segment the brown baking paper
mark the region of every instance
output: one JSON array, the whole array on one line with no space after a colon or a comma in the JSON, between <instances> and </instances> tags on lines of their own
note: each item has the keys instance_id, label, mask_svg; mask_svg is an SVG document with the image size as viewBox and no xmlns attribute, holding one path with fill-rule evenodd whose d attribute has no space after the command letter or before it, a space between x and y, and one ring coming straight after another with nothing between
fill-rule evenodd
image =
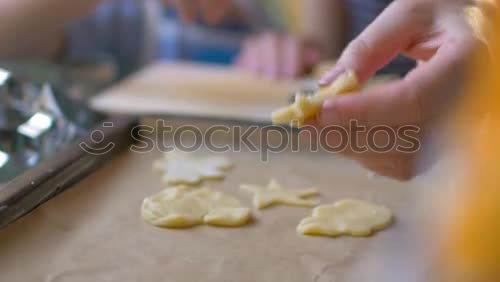
<instances>
[{"instance_id":1,"label":"brown baking paper","mask_svg":"<svg viewBox=\"0 0 500 282\"><path fill-rule=\"evenodd\" d=\"M236 164L224 181L208 183L212 186L240 199L247 206L251 206L251 196L239 189L241 183L265 185L273 177L287 186L297 188L315 186L321 190L321 203L329 203L348 197L370 201L391 207L396 215L396 221L389 229L369 238L340 237L336 238L310 237L297 234L295 229L300 220L311 214L311 209L283 206L279 206L253 212L254 220L250 225L240 228L220 228L205 226L179 230L161 229L147 224L140 219L140 207L143 199L165 188L160 176L151 171L152 162L161 156L157 150L149 153L125 153L68 191L47 203L9 227L0 231L0 281L59 281L173 281L177 282L208 281L248 282L252 281L344 281L350 273L364 271L358 268L358 260L368 252L379 252L380 257L384 257L384 248L370 248L401 231L400 226L405 220L404 208L413 204L410 194L413 183L404 184L383 178L372 178L355 163L332 154L288 151L271 155L268 162L261 162L259 153L250 152L243 147L240 153L231 152L224 154ZM218 144L231 144L233 138L223 133L215 134ZM198 122L193 124L205 129L212 124Z\"/></svg>"}]
</instances>

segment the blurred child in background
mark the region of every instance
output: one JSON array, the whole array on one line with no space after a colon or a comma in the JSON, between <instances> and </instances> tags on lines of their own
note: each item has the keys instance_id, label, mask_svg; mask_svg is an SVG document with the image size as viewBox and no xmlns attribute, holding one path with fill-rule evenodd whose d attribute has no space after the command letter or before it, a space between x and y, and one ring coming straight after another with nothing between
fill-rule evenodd
<instances>
[{"instance_id":1,"label":"blurred child in background","mask_svg":"<svg viewBox=\"0 0 500 282\"><path fill-rule=\"evenodd\" d=\"M121 75L127 75L146 63L156 60L180 60L229 64L238 52L245 35L255 28L250 15L244 5L230 0L215 1L205 0L197 2L199 7L192 5L190 1L184 0L177 1L169 0L156 1L152 0L142 2L133 0L105 0L91 14L72 22L66 29L66 49L63 56L66 61L73 62L94 60L99 57L113 60L119 68Z\"/></svg>"},{"instance_id":2,"label":"blurred child in background","mask_svg":"<svg viewBox=\"0 0 500 282\"><path fill-rule=\"evenodd\" d=\"M261 1L257 3L266 3L268 14L279 15L274 17L274 22L280 22L279 26L286 26L280 30L274 30L255 35L246 40L245 45L236 63L241 67L271 78L283 78L288 79L295 78L304 74L322 60L333 60L337 58L342 50L349 42L360 34L393 0L281 0ZM415 62L408 58L400 56L379 71L379 73L386 74L404 75L415 67Z\"/></svg>"},{"instance_id":3,"label":"blurred child in background","mask_svg":"<svg viewBox=\"0 0 500 282\"><path fill-rule=\"evenodd\" d=\"M76 1L54 0L0 0L0 58L49 58L68 63L94 62L104 60L115 62L122 76L126 75L152 60L163 59L167 60L178 59L222 63L230 63L238 52L244 35L266 24L264 19L260 19L258 11L252 8L252 0L237 1L229 0L202 0L193 2L189 0L84 0Z\"/></svg>"},{"instance_id":4,"label":"blurred child in background","mask_svg":"<svg viewBox=\"0 0 500 282\"><path fill-rule=\"evenodd\" d=\"M338 56L345 43L358 35L392 0L367 1L357 0L205 0L198 1L182 0L90 0L83 1L41 0L35 2L26 0L0 0L0 40L5 43L0 46L0 57L52 57L70 63L93 62L103 60L113 61L117 66L121 76L127 75L146 63L155 60L171 60L178 59L214 63L235 63L245 69L270 78L292 79L304 74L322 60L333 60ZM382 71L403 74L413 67L413 61L398 59Z\"/></svg>"}]
</instances>

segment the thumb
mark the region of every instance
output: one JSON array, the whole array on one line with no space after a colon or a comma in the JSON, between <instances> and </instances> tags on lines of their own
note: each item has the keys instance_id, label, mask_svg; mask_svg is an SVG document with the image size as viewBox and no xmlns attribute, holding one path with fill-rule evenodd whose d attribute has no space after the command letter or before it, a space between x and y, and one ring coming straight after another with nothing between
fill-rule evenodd
<instances>
[{"instance_id":1,"label":"thumb","mask_svg":"<svg viewBox=\"0 0 500 282\"><path fill-rule=\"evenodd\" d=\"M363 82L370 78L374 73L388 63L395 57L410 46L416 33L416 27L421 26L421 16L412 11L407 10L412 8L405 4L408 1L394 1L385 11L356 38L348 45L340 57L336 66L318 82L322 85L332 83L338 76L347 70L352 70L357 74L360 81Z\"/></svg>"}]
</instances>

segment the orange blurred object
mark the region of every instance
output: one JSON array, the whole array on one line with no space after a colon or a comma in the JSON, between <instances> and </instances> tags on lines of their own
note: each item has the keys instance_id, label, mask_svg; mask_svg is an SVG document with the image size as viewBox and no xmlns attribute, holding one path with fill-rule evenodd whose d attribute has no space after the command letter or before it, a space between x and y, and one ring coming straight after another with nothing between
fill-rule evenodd
<instances>
[{"instance_id":1,"label":"orange blurred object","mask_svg":"<svg viewBox=\"0 0 500 282\"><path fill-rule=\"evenodd\" d=\"M459 138L465 142L467 150L468 169L464 183L465 187L460 187L458 201L452 209L451 218L448 223L444 225L445 231L443 269L445 275L442 281L457 282L491 282L500 281L500 35L497 31L496 37L489 41L491 57L478 53L478 59L471 75L471 83L467 90L467 94L459 115ZM493 26L500 27L500 18L498 12L489 19L493 21Z\"/></svg>"}]
</instances>

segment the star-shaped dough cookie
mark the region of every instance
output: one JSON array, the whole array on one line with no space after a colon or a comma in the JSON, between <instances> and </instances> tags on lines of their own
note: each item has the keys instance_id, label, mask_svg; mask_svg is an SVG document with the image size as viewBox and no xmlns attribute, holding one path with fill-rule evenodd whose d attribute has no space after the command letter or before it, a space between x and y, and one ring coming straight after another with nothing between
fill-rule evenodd
<instances>
[{"instance_id":1,"label":"star-shaped dough cookie","mask_svg":"<svg viewBox=\"0 0 500 282\"><path fill-rule=\"evenodd\" d=\"M235 227L245 225L250 220L251 216L250 209L243 206L237 199L220 192L207 187L192 191L186 186L178 186L180 187L170 188L148 198L144 199L141 210L142 218L147 222L156 226L170 228L185 228L203 224L230 227Z\"/></svg>"},{"instance_id":2,"label":"star-shaped dough cookie","mask_svg":"<svg viewBox=\"0 0 500 282\"><path fill-rule=\"evenodd\" d=\"M232 164L229 160L223 157L211 156L200 156L193 153L186 153L175 151L164 154L163 158L157 161L153 165L154 169L163 173L163 181L170 185L187 184L192 185L199 184L202 180L211 179L219 179L225 177L225 171L231 168Z\"/></svg>"},{"instance_id":3,"label":"star-shaped dough cookie","mask_svg":"<svg viewBox=\"0 0 500 282\"><path fill-rule=\"evenodd\" d=\"M320 88L314 95L306 95L299 93L296 95L294 104L288 106L274 111L271 116L273 124L291 125L293 127L301 127L304 121L315 116L320 110L323 102L338 95L346 94L358 91L360 87L356 74L352 71L348 71L341 75L331 84L325 87Z\"/></svg>"},{"instance_id":4,"label":"star-shaped dough cookie","mask_svg":"<svg viewBox=\"0 0 500 282\"><path fill-rule=\"evenodd\" d=\"M312 217L308 217L302 220L297 227L297 231L302 234L311 235L331 236L333 237L341 235L362 236L370 236L375 232L386 228L392 221L392 214L391 210L385 207L358 200L347 199L342 200L330 205L319 206L314 209Z\"/></svg>"},{"instance_id":5,"label":"star-shaped dough cookie","mask_svg":"<svg viewBox=\"0 0 500 282\"><path fill-rule=\"evenodd\" d=\"M305 198L320 194L317 188L311 188L299 190L291 190L283 187L274 179L272 179L267 187L262 187L254 185L243 184L239 187L243 190L254 193L253 203L256 208L261 209L277 204L281 204L306 207L311 207L317 205L316 201L304 199Z\"/></svg>"}]
</instances>

